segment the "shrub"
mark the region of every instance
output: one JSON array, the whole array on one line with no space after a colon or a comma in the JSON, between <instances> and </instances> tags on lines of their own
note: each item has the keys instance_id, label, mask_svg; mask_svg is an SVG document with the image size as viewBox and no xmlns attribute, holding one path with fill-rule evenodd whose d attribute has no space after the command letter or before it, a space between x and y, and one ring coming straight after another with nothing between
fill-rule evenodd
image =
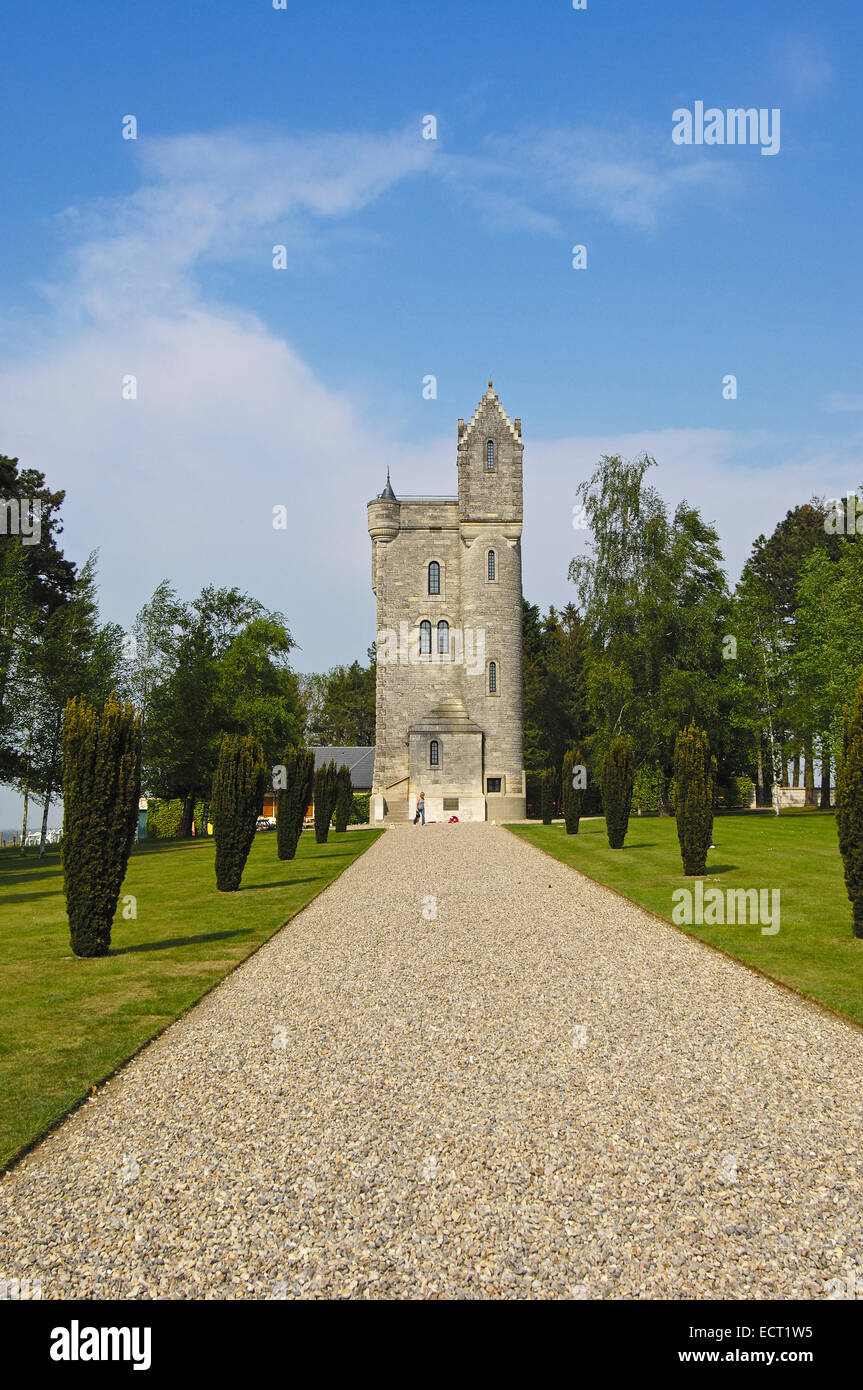
<instances>
[{"instance_id":1,"label":"shrub","mask_svg":"<svg viewBox=\"0 0 863 1390\"><path fill-rule=\"evenodd\" d=\"M166 839L177 838L179 834L184 806L183 799L168 799L148 797L146 834L148 839ZM205 832L203 814L205 807L203 800L197 800L194 809L194 821L197 833L202 836Z\"/></svg>"},{"instance_id":2,"label":"shrub","mask_svg":"<svg viewBox=\"0 0 863 1390\"><path fill-rule=\"evenodd\" d=\"M630 736L617 735L612 740L602 762L601 776L602 796L605 813L609 846L613 849L623 848L631 808L634 778L633 755L633 742Z\"/></svg>"},{"instance_id":3,"label":"shrub","mask_svg":"<svg viewBox=\"0 0 863 1390\"><path fill-rule=\"evenodd\" d=\"M841 753L837 761L835 810L840 850L843 859L845 883L851 905L854 936L863 939L863 674L856 691L853 715L845 708Z\"/></svg>"},{"instance_id":4,"label":"shrub","mask_svg":"<svg viewBox=\"0 0 863 1390\"><path fill-rule=\"evenodd\" d=\"M113 693L99 713L82 697L67 702L63 728L64 777L63 874L72 951L80 957L105 956L109 951L112 925L137 825L140 788L141 724L130 703L121 704Z\"/></svg>"},{"instance_id":5,"label":"shrub","mask_svg":"<svg viewBox=\"0 0 863 1390\"><path fill-rule=\"evenodd\" d=\"M581 817L605 815L602 801L601 788L599 782L591 774L588 778L588 783L583 794L581 809Z\"/></svg>"},{"instance_id":6,"label":"shrub","mask_svg":"<svg viewBox=\"0 0 863 1390\"><path fill-rule=\"evenodd\" d=\"M289 749L284 756L283 765L285 769L284 786L276 789L277 851L280 860L293 859L302 831L305 814L311 801L314 776L314 752L306 749Z\"/></svg>"},{"instance_id":7,"label":"shrub","mask_svg":"<svg viewBox=\"0 0 863 1390\"><path fill-rule=\"evenodd\" d=\"M337 793L337 774L335 765L332 761L319 767L314 778L314 818L316 842L320 844L326 843L335 805Z\"/></svg>"},{"instance_id":8,"label":"shrub","mask_svg":"<svg viewBox=\"0 0 863 1390\"><path fill-rule=\"evenodd\" d=\"M360 824L367 825L370 819L370 793L353 794L353 801L349 824L354 825Z\"/></svg>"},{"instance_id":9,"label":"shrub","mask_svg":"<svg viewBox=\"0 0 863 1390\"><path fill-rule=\"evenodd\" d=\"M714 790L714 809L736 810L746 809L750 806L753 786L753 780L747 776L730 776L724 781L716 783Z\"/></svg>"},{"instance_id":10,"label":"shrub","mask_svg":"<svg viewBox=\"0 0 863 1390\"><path fill-rule=\"evenodd\" d=\"M212 790L212 808L214 821L216 882L219 891L232 892L238 889L253 840L266 781L266 769L261 745L254 735L225 735L222 740Z\"/></svg>"},{"instance_id":11,"label":"shrub","mask_svg":"<svg viewBox=\"0 0 863 1390\"><path fill-rule=\"evenodd\" d=\"M693 721L686 729L680 731L676 740L674 758L676 793L675 807L678 833L684 872L688 876L705 874L706 869L706 857L712 838L713 812L713 795L716 771L716 760L711 755L706 731L697 727Z\"/></svg>"},{"instance_id":12,"label":"shrub","mask_svg":"<svg viewBox=\"0 0 863 1390\"><path fill-rule=\"evenodd\" d=\"M336 774L336 793L334 811L334 828L337 833L342 833L346 831L353 804L353 791L350 771L346 764L341 764Z\"/></svg>"},{"instance_id":13,"label":"shrub","mask_svg":"<svg viewBox=\"0 0 863 1390\"><path fill-rule=\"evenodd\" d=\"M654 813L658 813L660 806L660 784L662 776L661 769L657 768L650 769L642 767L637 770L634 778L632 804L631 810L639 815Z\"/></svg>"},{"instance_id":14,"label":"shrub","mask_svg":"<svg viewBox=\"0 0 863 1390\"><path fill-rule=\"evenodd\" d=\"M567 834L578 834L579 823L585 787L573 785L576 775L573 770L584 766L584 760L580 750L572 747L564 756L561 777L561 796L562 808ZM580 783L582 779L579 775L577 779Z\"/></svg>"},{"instance_id":15,"label":"shrub","mask_svg":"<svg viewBox=\"0 0 863 1390\"><path fill-rule=\"evenodd\" d=\"M542 771L540 778L541 815L543 824L551 824L553 815L554 770L549 768Z\"/></svg>"},{"instance_id":16,"label":"shrub","mask_svg":"<svg viewBox=\"0 0 863 1390\"><path fill-rule=\"evenodd\" d=\"M147 812L147 837L160 840L175 838L179 831L184 805L182 799L149 798Z\"/></svg>"}]
</instances>

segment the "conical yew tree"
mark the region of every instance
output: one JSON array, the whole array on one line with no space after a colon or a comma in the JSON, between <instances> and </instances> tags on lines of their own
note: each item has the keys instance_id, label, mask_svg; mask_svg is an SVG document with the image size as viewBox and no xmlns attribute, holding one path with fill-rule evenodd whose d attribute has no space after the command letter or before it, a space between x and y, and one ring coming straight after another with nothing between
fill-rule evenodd
<instances>
[{"instance_id":1,"label":"conical yew tree","mask_svg":"<svg viewBox=\"0 0 863 1390\"><path fill-rule=\"evenodd\" d=\"M584 761L579 749L571 748L564 755L561 777L562 791L561 790L562 808L567 834L578 834L584 790Z\"/></svg>"},{"instance_id":2,"label":"conical yew tree","mask_svg":"<svg viewBox=\"0 0 863 1390\"><path fill-rule=\"evenodd\" d=\"M863 674L856 689L853 715L845 710L841 756L838 761L836 779L836 819L846 887L851 904L854 935L863 939Z\"/></svg>"},{"instance_id":3,"label":"conical yew tree","mask_svg":"<svg viewBox=\"0 0 863 1390\"><path fill-rule=\"evenodd\" d=\"M334 829L338 834L346 831L348 822L353 806L353 786L350 771L346 764L342 764L338 769L336 776L336 796L334 812Z\"/></svg>"},{"instance_id":4,"label":"conical yew tree","mask_svg":"<svg viewBox=\"0 0 863 1390\"><path fill-rule=\"evenodd\" d=\"M211 802L214 824L216 881L219 892L233 892L239 888L243 872L254 838L257 820L266 783L266 769L262 748L256 736L225 735L221 742L217 767L213 780Z\"/></svg>"},{"instance_id":5,"label":"conical yew tree","mask_svg":"<svg viewBox=\"0 0 863 1390\"><path fill-rule=\"evenodd\" d=\"M680 731L676 740L674 756L675 812L684 873L688 876L705 874L707 852L712 840L713 800L717 761L711 756L707 732L697 727L693 721L686 729Z\"/></svg>"},{"instance_id":6,"label":"conical yew tree","mask_svg":"<svg viewBox=\"0 0 863 1390\"><path fill-rule=\"evenodd\" d=\"M101 712L92 708L83 696L70 700L65 707L63 730L63 874L72 950L79 957L95 957L109 954L112 924L137 823L140 788L141 724L130 703L121 704L113 693Z\"/></svg>"},{"instance_id":7,"label":"conical yew tree","mask_svg":"<svg viewBox=\"0 0 863 1390\"><path fill-rule=\"evenodd\" d=\"M337 789L337 773L335 763L331 761L320 766L315 774L314 783L314 817L316 842L320 844L326 843L336 801Z\"/></svg>"},{"instance_id":8,"label":"conical yew tree","mask_svg":"<svg viewBox=\"0 0 863 1390\"><path fill-rule=\"evenodd\" d=\"M305 814L311 802L314 776L314 752L306 749L289 749L284 756L284 787L280 786L276 792L277 850L279 859L286 860L294 858L302 831Z\"/></svg>"},{"instance_id":9,"label":"conical yew tree","mask_svg":"<svg viewBox=\"0 0 863 1390\"><path fill-rule=\"evenodd\" d=\"M601 765L601 788L609 846L613 849L621 849L624 844L631 809L634 780L634 755L632 738L627 735L616 735L611 741Z\"/></svg>"}]
</instances>

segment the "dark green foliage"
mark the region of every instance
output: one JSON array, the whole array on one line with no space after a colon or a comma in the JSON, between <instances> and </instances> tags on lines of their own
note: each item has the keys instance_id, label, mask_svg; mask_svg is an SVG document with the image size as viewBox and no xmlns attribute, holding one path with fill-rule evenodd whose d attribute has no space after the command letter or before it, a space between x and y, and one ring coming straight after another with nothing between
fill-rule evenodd
<instances>
[{"instance_id":1,"label":"dark green foliage","mask_svg":"<svg viewBox=\"0 0 863 1390\"><path fill-rule=\"evenodd\" d=\"M350 814L349 824L368 825L370 818L370 793L353 794L351 816Z\"/></svg>"},{"instance_id":2,"label":"dark green foliage","mask_svg":"<svg viewBox=\"0 0 863 1390\"><path fill-rule=\"evenodd\" d=\"M580 749L574 748L567 751L563 760L561 779L562 783L561 799L567 834L578 834L579 824L585 788L580 785L573 785L575 781L579 782L583 779L575 770L584 767L584 760Z\"/></svg>"},{"instance_id":3,"label":"dark green foliage","mask_svg":"<svg viewBox=\"0 0 863 1390\"><path fill-rule=\"evenodd\" d=\"M147 815L147 839L170 839L180 837L185 802L180 798L168 800L151 796L148 800ZM202 821L204 804L200 799L195 803L194 812L195 823L198 828L198 833L203 834Z\"/></svg>"},{"instance_id":4,"label":"dark green foliage","mask_svg":"<svg viewBox=\"0 0 863 1390\"><path fill-rule=\"evenodd\" d=\"M327 842L329 829L335 807L337 794L337 772L335 763L332 761L318 768L314 780L314 817L316 842L322 844Z\"/></svg>"},{"instance_id":5,"label":"dark green foliage","mask_svg":"<svg viewBox=\"0 0 863 1390\"><path fill-rule=\"evenodd\" d=\"M547 768L542 771L540 779L541 812L543 824L551 824L553 815L553 799L555 774L553 769Z\"/></svg>"},{"instance_id":6,"label":"dark green foliage","mask_svg":"<svg viewBox=\"0 0 863 1390\"><path fill-rule=\"evenodd\" d=\"M336 797L334 811L334 828L337 833L342 833L346 830L353 805L353 791L350 771L346 764L342 764L338 769L336 776Z\"/></svg>"},{"instance_id":7,"label":"dark green foliage","mask_svg":"<svg viewBox=\"0 0 863 1390\"><path fill-rule=\"evenodd\" d=\"M261 744L255 735L224 735L220 746L217 767L213 778L211 804L214 828L216 881L219 891L232 892L238 889L253 840L266 782L266 768Z\"/></svg>"},{"instance_id":8,"label":"dark green foliage","mask_svg":"<svg viewBox=\"0 0 863 1390\"><path fill-rule=\"evenodd\" d=\"M121 704L112 693L101 712L92 708L83 696L70 700L65 707L63 731L63 785L64 815L63 876L73 953L82 957L106 956L110 948L111 928L137 824L140 787L141 743L140 724L130 703Z\"/></svg>"},{"instance_id":9,"label":"dark green foliage","mask_svg":"<svg viewBox=\"0 0 863 1390\"><path fill-rule=\"evenodd\" d=\"M838 763L836 783L836 817L840 851L844 865L845 884L852 907L854 936L863 939L863 674L857 686L853 714L845 713L841 756Z\"/></svg>"},{"instance_id":10,"label":"dark green foliage","mask_svg":"<svg viewBox=\"0 0 863 1390\"><path fill-rule=\"evenodd\" d=\"M291 748L285 753L283 763L285 770L284 779L285 785L276 787L277 844L279 858L285 860L294 858L303 827L304 817L311 802L314 777L314 754L311 750Z\"/></svg>"},{"instance_id":11,"label":"dark green foliage","mask_svg":"<svg viewBox=\"0 0 863 1390\"><path fill-rule=\"evenodd\" d=\"M745 776L732 776L722 781L717 780L714 789L714 809L736 810L749 809L754 785L752 778Z\"/></svg>"},{"instance_id":12,"label":"dark green foliage","mask_svg":"<svg viewBox=\"0 0 863 1390\"><path fill-rule=\"evenodd\" d=\"M706 870L706 857L712 838L714 785L716 776L716 760L711 755L707 732L697 727L694 722L678 733L674 752L675 808L678 836L685 875L703 875Z\"/></svg>"},{"instance_id":13,"label":"dark green foliage","mask_svg":"<svg viewBox=\"0 0 863 1390\"><path fill-rule=\"evenodd\" d=\"M631 808L634 780L634 764L633 741L630 736L617 735L612 738L602 763L601 772L602 797L605 813L608 841L611 849L623 848Z\"/></svg>"}]
</instances>

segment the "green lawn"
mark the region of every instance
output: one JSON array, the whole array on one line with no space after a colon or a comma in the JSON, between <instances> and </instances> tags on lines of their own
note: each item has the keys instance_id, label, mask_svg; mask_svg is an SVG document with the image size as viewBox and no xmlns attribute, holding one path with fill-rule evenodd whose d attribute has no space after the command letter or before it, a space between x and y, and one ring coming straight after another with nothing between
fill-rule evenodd
<instances>
[{"instance_id":1,"label":"green lawn","mask_svg":"<svg viewBox=\"0 0 863 1390\"><path fill-rule=\"evenodd\" d=\"M781 925L777 935L762 935L760 925L680 926L685 930L863 1024L863 940L853 937L850 906L845 890L833 814L813 812L783 812L778 818L768 812L717 815L714 825L715 849L709 852L703 887L780 889ZM683 875L674 818L632 817L623 851L609 850L604 819L582 821L578 835L568 836L562 824L509 825L512 832L671 922L673 889L694 885Z\"/></svg>"},{"instance_id":2,"label":"green lawn","mask_svg":"<svg viewBox=\"0 0 863 1390\"><path fill-rule=\"evenodd\" d=\"M211 988L331 882L383 832L364 828L336 836L320 847L310 832L303 833L294 861L278 860L275 834L257 834L239 892L219 895L215 886L213 841L147 842L134 850L122 892L137 899L137 919L124 921L122 895L113 929L111 955L97 959L77 959L70 951L59 855L54 851L44 862L7 848L0 855L0 1169L136 1051Z\"/></svg>"}]
</instances>

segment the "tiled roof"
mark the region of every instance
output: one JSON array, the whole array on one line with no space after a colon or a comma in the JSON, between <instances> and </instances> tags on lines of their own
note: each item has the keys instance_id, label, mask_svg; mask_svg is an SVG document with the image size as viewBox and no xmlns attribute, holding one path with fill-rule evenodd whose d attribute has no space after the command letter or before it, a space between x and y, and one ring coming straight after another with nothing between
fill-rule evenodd
<instances>
[{"instance_id":1,"label":"tiled roof","mask_svg":"<svg viewBox=\"0 0 863 1390\"><path fill-rule=\"evenodd\" d=\"M375 748L360 746L347 747L317 746L312 749L315 756L315 771L323 764L333 761L337 767L343 764L347 765L351 773L352 784L355 790L371 790L373 779Z\"/></svg>"}]
</instances>

